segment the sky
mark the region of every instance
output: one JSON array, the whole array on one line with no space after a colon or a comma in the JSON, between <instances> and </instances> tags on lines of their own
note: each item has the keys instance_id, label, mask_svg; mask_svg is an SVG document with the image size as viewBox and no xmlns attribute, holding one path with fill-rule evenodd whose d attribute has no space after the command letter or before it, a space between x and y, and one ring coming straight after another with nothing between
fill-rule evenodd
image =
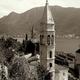
<instances>
[{"instance_id":1,"label":"sky","mask_svg":"<svg viewBox=\"0 0 80 80\"><path fill-rule=\"evenodd\" d=\"M37 7L44 6L46 1L47 0L0 0L0 17L2 17L9 14L9 13L13 12L22 13L35 7ZM73 7L80 8L80 0L48 0L49 4L49 5L54 6L56 5L64 7Z\"/></svg>"}]
</instances>

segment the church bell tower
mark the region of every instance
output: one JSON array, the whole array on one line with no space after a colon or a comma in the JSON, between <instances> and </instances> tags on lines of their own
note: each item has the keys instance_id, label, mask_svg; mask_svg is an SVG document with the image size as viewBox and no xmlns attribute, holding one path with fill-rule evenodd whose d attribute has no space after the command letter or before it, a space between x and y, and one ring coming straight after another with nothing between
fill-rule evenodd
<instances>
[{"instance_id":1,"label":"church bell tower","mask_svg":"<svg viewBox=\"0 0 80 80\"><path fill-rule=\"evenodd\" d=\"M55 74L55 26L52 14L48 4L48 0L46 0L46 4L44 8L44 10L42 18L40 22L40 29L41 27L40 32L40 61L41 65L52 73L52 80L54 80Z\"/></svg>"}]
</instances>

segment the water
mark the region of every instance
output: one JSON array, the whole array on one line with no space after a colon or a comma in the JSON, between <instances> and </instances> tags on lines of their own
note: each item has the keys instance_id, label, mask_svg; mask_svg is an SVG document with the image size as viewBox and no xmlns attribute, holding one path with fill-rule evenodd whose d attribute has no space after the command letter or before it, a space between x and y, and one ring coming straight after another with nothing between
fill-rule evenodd
<instances>
[{"instance_id":1,"label":"water","mask_svg":"<svg viewBox=\"0 0 80 80\"><path fill-rule=\"evenodd\" d=\"M65 39L62 38L58 39L60 38L56 39L56 50L61 51L68 52L69 53L73 53L73 55L78 48L79 50L80 40L80 39L69 39L63 38Z\"/></svg>"},{"instance_id":2,"label":"water","mask_svg":"<svg viewBox=\"0 0 80 80\"><path fill-rule=\"evenodd\" d=\"M64 38L57 38L56 41L56 50L59 51L63 51L67 53L73 53L73 55L78 48L79 50L80 40L80 39L74 39L76 38L72 39L70 39L66 38L68 39ZM18 41L22 42L23 38L18 38L17 37Z\"/></svg>"}]
</instances>

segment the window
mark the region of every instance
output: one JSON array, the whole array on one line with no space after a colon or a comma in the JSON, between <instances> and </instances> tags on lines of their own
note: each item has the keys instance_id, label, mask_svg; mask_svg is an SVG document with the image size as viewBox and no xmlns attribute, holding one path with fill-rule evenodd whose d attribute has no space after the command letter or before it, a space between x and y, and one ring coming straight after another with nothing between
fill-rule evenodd
<instances>
[{"instance_id":1,"label":"window","mask_svg":"<svg viewBox=\"0 0 80 80\"><path fill-rule=\"evenodd\" d=\"M48 35L47 38L47 44L50 45L50 35Z\"/></svg>"},{"instance_id":2,"label":"window","mask_svg":"<svg viewBox=\"0 0 80 80\"><path fill-rule=\"evenodd\" d=\"M65 73L63 72L64 77L65 75Z\"/></svg>"},{"instance_id":3,"label":"window","mask_svg":"<svg viewBox=\"0 0 80 80\"><path fill-rule=\"evenodd\" d=\"M50 69L52 67L52 63L49 63Z\"/></svg>"},{"instance_id":4,"label":"window","mask_svg":"<svg viewBox=\"0 0 80 80\"><path fill-rule=\"evenodd\" d=\"M50 53L49 57L52 58L52 51L50 51Z\"/></svg>"},{"instance_id":5,"label":"window","mask_svg":"<svg viewBox=\"0 0 80 80\"><path fill-rule=\"evenodd\" d=\"M51 39L51 43L53 46L54 42L54 35L52 35Z\"/></svg>"},{"instance_id":6,"label":"window","mask_svg":"<svg viewBox=\"0 0 80 80\"><path fill-rule=\"evenodd\" d=\"M40 35L40 44L44 43L43 42L43 39L44 35Z\"/></svg>"}]
</instances>

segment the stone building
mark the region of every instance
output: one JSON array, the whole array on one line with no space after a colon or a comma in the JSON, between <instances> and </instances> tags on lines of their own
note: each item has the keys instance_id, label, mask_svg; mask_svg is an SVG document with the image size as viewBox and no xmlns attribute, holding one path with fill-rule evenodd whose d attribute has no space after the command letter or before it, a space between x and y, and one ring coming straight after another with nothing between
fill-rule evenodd
<instances>
[{"instance_id":1,"label":"stone building","mask_svg":"<svg viewBox=\"0 0 80 80\"><path fill-rule=\"evenodd\" d=\"M68 67L63 66L61 65L55 64L55 80L68 80Z\"/></svg>"},{"instance_id":2,"label":"stone building","mask_svg":"<svg viewBox=\"0 0 80 80\"><path fill-rule=\"evenodd\" d=\"M43 14L40 24L41 29L40 32L40 64L52 73L52 80L56 80L54 79L55 77L55 26L52 14L48 4L48 0L46 0L46 5L45 5Z\"/></svg>"}]
</instances>

